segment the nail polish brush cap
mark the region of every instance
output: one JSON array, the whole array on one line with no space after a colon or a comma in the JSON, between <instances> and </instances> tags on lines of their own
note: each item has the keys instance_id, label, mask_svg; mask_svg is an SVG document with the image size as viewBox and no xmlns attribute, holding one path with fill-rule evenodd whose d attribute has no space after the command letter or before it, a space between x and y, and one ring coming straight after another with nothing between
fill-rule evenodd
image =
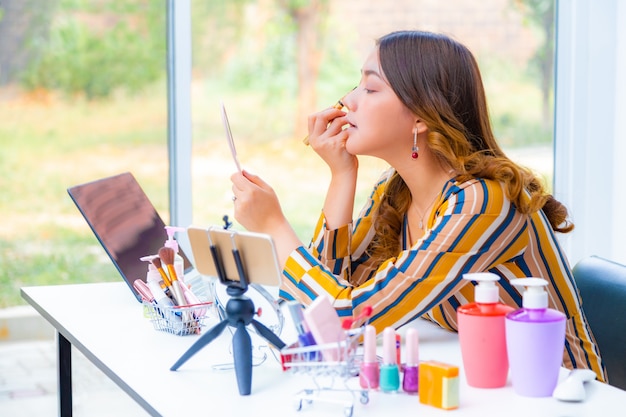
<instances>
[{"instance_id":1,"label":"nail polish brush cap","mask_svg":"<svg viewBox=\"0 0 626 417\"><path fill-rule=\"evenodd\" d=\"M406 339L406 366L417 366L419 363L419 346L418 333L417 329L411 328L407 330L405 337Z\"/></svg>"},{"instance_id":2,"label":"nail polish brush cap","mask_svg":"<svg viewBox=\"0 0 626 417\"><path fill-rule=\"evenodd\" d=\"M397 365L396 340L396 334L394 329L390 327L386 327L383 332L383 364L388 365Z\"/></svg>"},{"instance_id":3,"label":"nail polish brush cap","mask_svg":"<svg viewBox=\"0 0 626 417\"><path fill-rule=\"evenodd\" d=\"M364 333L364 354L363 361L366 363L373 363L377 361L376 352L376 332L375 328L371 325L366 325Z\"/></svg>"}]
</instances>

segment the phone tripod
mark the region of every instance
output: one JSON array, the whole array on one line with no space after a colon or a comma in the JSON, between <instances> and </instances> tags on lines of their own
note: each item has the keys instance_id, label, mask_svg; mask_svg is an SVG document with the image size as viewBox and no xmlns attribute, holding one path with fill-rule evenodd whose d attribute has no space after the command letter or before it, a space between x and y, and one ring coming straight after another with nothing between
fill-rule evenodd
<instances>
[{"instance_id":1,"label":"phone tripod","mask_svg":"<svg viewBox=\"0 0 626 417\"><path fill-rule=\"evenodd\" d=\"M210 343L223 332L227 325L236 329L232 337L235 371L240 395L249 395L251 391L252 373L252 346L251 339L246 327L249 323L256 329L257 333L278 349L285 347L285 343L266 326L254 319L255 307L251 299L245 295L248 285L242 261L236 248L232 250L240 277L239 281L228 280L225 276L221 260L216 248L212 246L213 258L216 264L220 282L228 286L226 290L230 298L226 304L225 311L226 317L198 339L178 360L169 370L175 371L197 352Z\"/></svg>"}]
</instances>

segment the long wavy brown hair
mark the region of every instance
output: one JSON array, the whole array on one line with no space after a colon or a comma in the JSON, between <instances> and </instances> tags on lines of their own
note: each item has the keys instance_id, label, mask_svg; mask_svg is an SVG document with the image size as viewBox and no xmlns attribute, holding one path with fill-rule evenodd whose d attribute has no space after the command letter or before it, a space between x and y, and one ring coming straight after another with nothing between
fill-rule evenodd
<instances>
[{"instance_id":1,"label":"long wavy brown hair","mask_svg":"<svg viewBox=\"0 0 626 417\"><path fill-rule=\"evenodd\" d=\"M427 145L444 166L451 166L458 173L456 180L461 182L474 178L492 179L504 183L507 196L520 212L529 214L543 209L554 231L568 233L575 227L568 219L568 212L565 206L548 193L541 179L527 168L517 165L506 156L498 144L492 131L484 89L476 60L466 47L445 35L416 31L401 31L390 33L377 41L381 68L392 89L406 107L428 126ZM403 217L411 201L409 189L396 172L388 184L375 218L375 237L368 250L372 258L382 261L398 254Z\"/></svg>"}]
</instances>

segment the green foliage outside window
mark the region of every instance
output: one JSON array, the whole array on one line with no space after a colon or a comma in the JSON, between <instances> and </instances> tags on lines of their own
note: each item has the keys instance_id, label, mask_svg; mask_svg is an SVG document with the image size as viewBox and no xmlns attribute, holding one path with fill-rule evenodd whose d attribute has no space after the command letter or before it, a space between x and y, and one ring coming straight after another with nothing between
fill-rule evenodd
<instances>
[{"instance_id":1,"label":"green foliage outside window","mask_svg":"<svg viewBox=\"0 0 626 417\"><path fill-rule=\"evenodd\" d=\"M24 86L30 89L42 88L60 91L68 95L84 94L89 99L108 97L117 89L135 92L165 76L165 55L166 47L164 2L148 2L135 0L100 2L95 5L78 1L65 0L60 2L57 16L64 16L53 22L48 36L30 39L30 47L41 52L22 75L21 80Z\"/></svg>"}]
</instances>

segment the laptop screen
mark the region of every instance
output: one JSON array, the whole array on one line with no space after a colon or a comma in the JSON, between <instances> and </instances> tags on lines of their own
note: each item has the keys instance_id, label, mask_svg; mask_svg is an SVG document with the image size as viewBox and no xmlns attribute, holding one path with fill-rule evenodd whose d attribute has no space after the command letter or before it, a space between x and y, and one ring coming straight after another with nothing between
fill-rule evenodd
<instances>
[{"instance_id":1,"label":"laptop screen","mask_svg":"<svg viewBox=\"0 0 626 417\"><path fill-rule=\"evenodd\" d=\"M68 193L91 228L93 232L137 299L141 302L141 298L132 285L137 278L145 279L148 266L146 262L140 261L141 257L157 253L167 239L164 223L151 202L132 174L128 172L68 188ZM185 263L185 270L191 269L191 263L181 248L179 252Z\"/></svg>"}]
</instances>

